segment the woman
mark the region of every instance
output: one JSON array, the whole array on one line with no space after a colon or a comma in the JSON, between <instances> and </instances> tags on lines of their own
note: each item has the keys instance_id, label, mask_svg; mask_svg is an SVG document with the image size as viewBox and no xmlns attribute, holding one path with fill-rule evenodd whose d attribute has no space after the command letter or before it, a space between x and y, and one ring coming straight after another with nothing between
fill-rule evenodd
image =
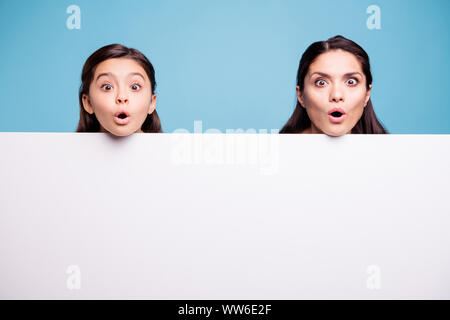
<instances>
[{"instance_id":1,"label":"woman","mask_svg":"<svg viewBox=\"0 0 450 320\"><path fill-rule=\"evenodd\" d=\"M162 132L160 121L156 109L156 96L155 91L156 85L154 68L150 62L140 51L117 44L112 44L103 47L94 52L85 62L82 72L82 82L79 92L80 116L77 132L108 132L117 136L127 136L134 133L149 132Z\"/></svg>"},{"instance_id":2,"label":"woman","mask_svg":"<svg viewBox=\"0 0 450 320\"><path fill-rule=\"evenodd\" d=\"M338 136L350 133L381 134L388 133L376 117L370 97L372 86L372 79L368 54L357 44L341 36L336 36L325 41L316 42L310 45L302 56L297 75L297 105L291 117L279 133L324 133L330 136Z\"/></svg>"}]
</instances>

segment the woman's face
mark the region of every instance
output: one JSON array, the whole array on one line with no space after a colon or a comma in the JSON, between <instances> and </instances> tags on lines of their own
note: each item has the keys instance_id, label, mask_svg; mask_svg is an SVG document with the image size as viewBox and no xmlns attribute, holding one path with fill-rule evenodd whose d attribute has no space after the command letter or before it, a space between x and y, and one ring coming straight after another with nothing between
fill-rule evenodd
<instances>
[{"instance_id":1,"label":"woman's face","mask_svg":"<svg viewBox=\"0 0 450 320\"><path fill-rule=\"evenodd\" d=\"M318 56L315 61L311 64L304 80L304 89L301 93L297 85L297 94L299 102L305 107L308 115L311 120L311 128L305 132L314 133L324 133L331 136L339 136L349 133L359 120L370 97L371 85L368 91L366 88L366 78L362 70L361 64L353 54L342 50L332 50Z\"/></svg>"},{"instance_id":2,"label":"woman's face","mask_svg":"<svg viewBox=\"0 0 450 320\"><path fill-rule=\"evenodd\" d=\"M101 126L101 132L109 132L117 136L126 136L136 132L142 132L141 127L147 116L154 111L156 102L156 95L152 93L151 83L145 71L141 65L132 59L126 58L114 58L103 61L97 66L91 83L89 89L89 95L83 95L82 99L84 109L90 114L94 113Z\"/></svg>"}]
</instances>

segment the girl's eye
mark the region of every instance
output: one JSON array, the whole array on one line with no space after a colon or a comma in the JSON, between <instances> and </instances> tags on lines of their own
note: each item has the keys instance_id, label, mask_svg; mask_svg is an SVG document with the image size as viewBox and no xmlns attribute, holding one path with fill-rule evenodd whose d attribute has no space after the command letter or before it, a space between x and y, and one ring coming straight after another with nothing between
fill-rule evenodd
<instances>
[{"instance_id":1,"label":"girl's eye","mask_svg":"<svg viewBox=\"0 0 450 320\"><path fill-rule=\"evenodd\" d=\"M105 84L101 86L102 89L106 91L110 91L112 88L113 87L109 84Z\"/></svg>"},{"instance_id":2,"label":"girl's eye","mask_svg":"<svg viewBox=\"0 0 450 320\"><path fill-rule=\"evenodd\" d=\"M132 90L138 91L141 87L139 84L134 84L131 86Z\"/></svg>"},{"instance_id":3,"label":"girl's eye","mask_svg":"<svg viewBox=\"0 0 450 320\"><path fill-rule=\"evenodd\" d=\"M321 87L325 86L327 84L325 80L321 79L319 79L315 81L315 85Z\"/></svg>"},{"instance_id":4,"label":"girl's eye","mask_svg":"<svg viewBox=\"0 0 450 320\"><path fill-rule=\"evenodd\" d=\"M351 86L353 86L357 84L358 82L358 80L354 78L351 78L347 80L347 84Z\"/></svg>"}]
</instances>

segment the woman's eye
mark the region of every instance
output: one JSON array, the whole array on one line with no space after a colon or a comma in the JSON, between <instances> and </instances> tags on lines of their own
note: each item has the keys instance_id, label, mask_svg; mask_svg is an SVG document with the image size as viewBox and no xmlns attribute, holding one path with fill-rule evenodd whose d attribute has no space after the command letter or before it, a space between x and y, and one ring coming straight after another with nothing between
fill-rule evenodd
<instances>
[{"instance_id":1,"label":"woman's eye","mask_svg":"<svg viewBox=\"0 0 450 320\"><path fill-rule=\"evenodd\" d=\"M132 90L135 90L136 91L140 89L142 87L138 84L134 84L131 86Z\"/></svg>"},{"instance_id":2,"label":"woman's eye","mask_svg":"<svg viewBox=\"0 0 450 320\"><path fill-rule=\"evenodd\" d=\"M325 80L321 79L315 81L315 85L321 87L325 86L327 84Z\"/></svg>"},{"instance_id":3,"label":"woman's eye","mask_svg":"<svg viewBox=\"0 0 450 320\"><path fill-rule=\"evenodd\" d=\"M106 91L110 91L112 88L112 86L108 84L105 84L101 86L102 89Z\"/></svg>"},{"instance_id":4,"label":"woman's eye","mask_svg":"<svg viewBox=\"0 0 450 320\"><path fill-rule=\"evenodd\" d=\"M354 78L351 78L347 80L347 84L353 86L357 84L358 82L358 80Z\"/></svg>"}]
</instances>

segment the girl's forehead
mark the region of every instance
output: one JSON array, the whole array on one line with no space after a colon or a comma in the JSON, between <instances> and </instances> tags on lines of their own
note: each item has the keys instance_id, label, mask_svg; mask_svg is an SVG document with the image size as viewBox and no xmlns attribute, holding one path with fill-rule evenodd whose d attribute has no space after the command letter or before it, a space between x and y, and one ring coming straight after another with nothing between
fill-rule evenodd
<instances>
[{"instance_id":1,"label":"girl's forehead","mask_svg":"<svg viewBox=\"0 0 450 320\"><path fill-rule=\"evenodd\" d=\"M97 66L94 74L94 78L101 74L112 74L118 77L126 77L132 74L141 74L148 81L148 77L144 69L138 62L133 59L129 58L112 58L101 62Z\"/></svg>"},{"instance_id":2,"label":"girl's forehead","mask_svg":"<svg viewBox=\"0 0 450 320\"><path fill-rule=\"evenodd\" d=\"M358 72L363 74L361 63L355 55L349 52L343 50L337 49L338 50L333 50L320 54L310 65L308 73L320 72L330 74L346 74L352 72Z\"/></svg>"}]
</instances>

